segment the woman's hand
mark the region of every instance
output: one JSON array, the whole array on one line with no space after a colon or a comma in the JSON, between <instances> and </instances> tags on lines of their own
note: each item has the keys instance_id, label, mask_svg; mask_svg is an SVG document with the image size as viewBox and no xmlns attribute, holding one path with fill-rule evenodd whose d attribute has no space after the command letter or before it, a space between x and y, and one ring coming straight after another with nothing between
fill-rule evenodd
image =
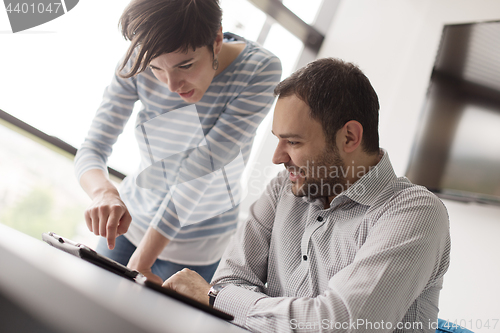
<instances>
[{"instance_id":1,"label":"woman's hand","mask_svg":"<svg viewBox=\"0 0 500 333\"><path fill-rule=\"evenodd\" d=\"M136 270L145 275L148 280L161 285L163 281L160 277L152 273L151 268L164 248L169 243L169 239L166 238L153 228L149 227L130 259L127 265L128 268Z\"/></svg>"},{"instance_id":2,"label":"woman's hand","mask_svg":"<svg viewBox=\"0 0 500 333\"><path fill-rule=\"evenodd\" d=\"M132 220L131 216L127 208L121 199L116 189L112 188L96 192L91 204L84 213L85 219L88 229L96 235L100 235L106 237L109 249L112 250L115 245L115 239L126 232Z\"/></svg>"},{"instance_id":3,"label":"woman's hand","mask_svg":"<svg viewBox=\"0 0 500 333\"><path fill-rule=\"evenodd\" d=\"M127 208L121 199L117 190L113 184L109 181L103 171L99 169L91 169L84 173L80 180L82 187L93 201L84 213L85 219L88 229L96 235L100 235L107 238L108 248L112 250L115 245L115 239L126 232L132 220L131 216Z\"/></svg>"},{"instance_id":4,"label":"woman's hand","mask_svg":"<svg viewBox=\"0 0 500 333\"><path fill-rule=\"evenodd\" d=\"M138 251L135 251L133 255L131 257L127 265L128 268L135 270L139 272L144 275L147 279L147 280L157 284L162 285L163 281L159 276L152 273L151 266L147 265L143 266L141 266L141 259L139 258Z\"/></svg>"}]
</instances>

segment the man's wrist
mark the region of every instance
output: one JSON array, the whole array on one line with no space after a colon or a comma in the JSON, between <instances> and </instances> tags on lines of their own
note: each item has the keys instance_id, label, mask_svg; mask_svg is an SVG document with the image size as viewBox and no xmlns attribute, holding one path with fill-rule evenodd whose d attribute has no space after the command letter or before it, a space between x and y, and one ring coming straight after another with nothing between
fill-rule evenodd
<instances>
[{"instance_id":1,"label":"man's wrist","mask_svg":"<svg viewBox=\"0 0 500 333\"><path fill-rule=\"evenodd\" d=\"M215 300L220 291L225 287L231 284L229 283L222 283L218 284L212 285L208 292L209 301L209 305L212 307L214 306Z\"/></svg>"}]
</instances>

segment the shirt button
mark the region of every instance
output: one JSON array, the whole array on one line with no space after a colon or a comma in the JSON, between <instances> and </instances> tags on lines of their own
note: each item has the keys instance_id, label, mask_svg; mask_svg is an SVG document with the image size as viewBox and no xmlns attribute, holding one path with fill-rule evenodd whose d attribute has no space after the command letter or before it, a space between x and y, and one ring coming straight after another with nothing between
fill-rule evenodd
<instances>
[{"instance_id":1,"label":"shirt button","mask_svg":"<svg viewBox=\"0 0 500 333\"><path fill-rule=\"evenodd\" d=\"M308 259L307 255L303 255L303 260L306 261L307 261L307 257Z\"/></svg>"},{"instance_id":2,"label":"shirt button","mask_svg":"<svg viewBox=\"0 0 500 333\"><path fill-rule=\"evenodd\" d=\"M322 222L323 221L323 217L322 216L318 216L317 219L317 221Z\"/></svg>"}]
</instances>

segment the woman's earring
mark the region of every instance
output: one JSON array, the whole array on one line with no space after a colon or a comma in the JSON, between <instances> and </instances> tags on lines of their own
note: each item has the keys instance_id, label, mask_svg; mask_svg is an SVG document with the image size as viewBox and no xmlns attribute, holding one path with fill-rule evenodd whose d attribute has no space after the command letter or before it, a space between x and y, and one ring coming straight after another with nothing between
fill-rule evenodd
<instances>
[{"instance_id":1,"label":"woman's earring","mask_svg":"<svg viewBox=\"0 0 500 333\"><path fill-rule=\"evenodd\" d=\"M219 62L217 58L214 58L212 65L212 67L215 71L216 70L219 68Z\"/></svg>"}]
</instances>

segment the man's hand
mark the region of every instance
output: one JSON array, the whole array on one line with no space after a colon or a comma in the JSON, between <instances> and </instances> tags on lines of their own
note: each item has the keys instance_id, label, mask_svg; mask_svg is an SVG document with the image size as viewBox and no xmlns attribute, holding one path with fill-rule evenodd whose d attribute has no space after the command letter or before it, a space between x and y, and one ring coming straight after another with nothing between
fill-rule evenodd
<instances>
[{"instance_id":1,"label":"man's hand","mask_svg":"<svg viewBox=\"0 0 500 333\"><path fill-rule=\"evenodd\" d=\"M96 235L100 235L106 237L109 249L112 250L115 245L115 240L117 236L125 234L132 220L131 215L115 189L100 191L93 199L91 204L86 210L84 215L88 229Z\"/></svg>"},{"instance_id":2,"label":"man's hand","mask_svg":"<svg viewBox=\"0 0 500 333\"><path fill-rule=\"evenodd\" d=\"M185 268L178 272L173 275L163 283L163 287L173 290L177 292L200 302L204 304L209 305L209 300L208 293L211 287L205 280L205 279L198 274L198 273L187 268Z\"/></svg>"}]
</instances>

